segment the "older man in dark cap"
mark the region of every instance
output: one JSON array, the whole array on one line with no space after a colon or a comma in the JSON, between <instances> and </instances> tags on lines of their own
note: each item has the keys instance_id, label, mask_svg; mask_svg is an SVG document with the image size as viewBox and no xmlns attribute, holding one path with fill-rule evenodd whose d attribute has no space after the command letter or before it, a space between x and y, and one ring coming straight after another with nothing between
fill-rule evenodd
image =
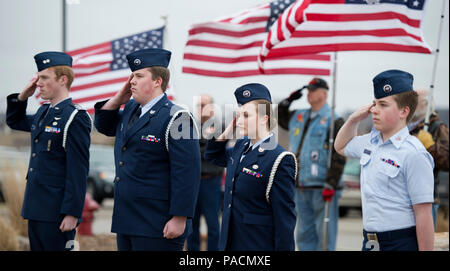
<instances>
[{"instance_id":1,"label":"older man in dark cap","mask_svg":"<svg viewBox=\"0 0 450 271\"><path fill-rule=\"evenodd\" d=\"M201 162L197 128L190 113L169 101L165 92L169 81L170 73L168 68L171 52L163 49L142 49L126 56L132 73L123 88L110 100L100 102L95 105L95 125L100 132L108 136L115 136L115 160L116 172L112 232L117 233L118 250L182 250L188 231L191 227L200 180L200 168ZM125 103L123 111L118 109Z\"/></svg>"},{"instance_id":2,"label":"older man in dark cap","mask_svg":"<svg viewBox=\"0 0 450 271\"><path fill-rule=\"evenodd\" d=\"M328 168L329 144L332 111L327 101L329 87L326 81L320 78L313 78L308 84L293 93L279 104L278 110L280 126L289 130L290 151L296 154L299 164L299 174L297 182L296 197L297 224L296 233L296 242L298 250L335 250L337 235L338 213L338 202L341 195L341 178L345 164L345 158L333 151L330 168ZM294 100L301 98L303 89L308 89L307 99L312 108L289 111L289 107ZM330 202L329 220L327 234L327 246L323 248L325 206L326 202ZM345 121L335 114L333 139Z\"/></svg>"},{"instance_id":3,"label":"older man in dark cap","mask_svg":"<svg viewBox=\"0 0 450 271\"><path fill-rule=\"evenodd\" d=\"M72 57L62 52L44 52L34 56L38 71L38 76L30 82L20 94L16 93L8 96L7 123L12 129L31 132L31 155L27 177L27 182L22 210L22 217L28 220L28 231L31 250L62 250L71 249L74 244L75 230L80 220L84 204L89 163L90 132L92 124L89 115L69 98L69 90L74 77L72 69ZM40 97L50 102L41 106L34 115L26 115L27 99L33 95L38 86L40 90Z\"/></svg>"}]
</instances>

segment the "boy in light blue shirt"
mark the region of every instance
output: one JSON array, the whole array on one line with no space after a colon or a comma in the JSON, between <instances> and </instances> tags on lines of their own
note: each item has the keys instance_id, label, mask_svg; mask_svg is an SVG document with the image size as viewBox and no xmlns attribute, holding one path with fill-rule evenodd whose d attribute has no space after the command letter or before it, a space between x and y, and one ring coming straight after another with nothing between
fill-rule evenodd
<instances>
[{"instance_id":1,"label":"boy in light blue shirt","mask_svg":"<svg viewBox=\"0 0 450 271\"><path fill-rule=\"evenodd\" d=\"M417 106L418 96L413 90L413 76L407 72L396 70L389 70L379 74L373 79L375 99L371 105L364 106L350 116L339 132L334 145L337 152L343 155L360 159L361 169L361 195L363 215L363 250L432 250L434 245L434 233L431 212L431 206L433 202L433 158L418 139L410 135L406 125L412 117ZM368 117L371 113L374 127L370 133L362 136L357 136L358 123Z\"/></svg>"}]
</instances>

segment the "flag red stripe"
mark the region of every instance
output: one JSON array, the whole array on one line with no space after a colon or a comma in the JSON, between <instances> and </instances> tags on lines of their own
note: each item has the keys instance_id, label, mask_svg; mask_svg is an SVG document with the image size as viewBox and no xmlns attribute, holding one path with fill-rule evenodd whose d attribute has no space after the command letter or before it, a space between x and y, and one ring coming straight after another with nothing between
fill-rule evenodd
<instances>
[{"instance_id":1,"label":"flag red stripe","mask_svg":"<svg viewBox=\"0 0 450 271\"><path fill-rule=\"evenodd\" d=\"M298 54L299 52L312 54L327 51L355 51L378 50L408 52L427 53L431 53L428 49L420 46L411 46L395 44L377 43L343 43L341 44L326 44L306 46L297 46L281 48L272 49L270 54L276 57L283 56L288 56L291 54Z\"/></svg>"},{"instance_id":2,"label":"flag red stripe","mask_svg":"<svg viewBox=\"0 0 450 271\"><path fill-rule=\"evenodd\" d=\"M106 68L93 72L85 73L81 73L76 71L75 70L76 78L85 77L83 76L88 76L101 73L110 71L110 68Z\"/></svg>"},{"instance_id":3,"label":"flag red stripe","mask_svg":"<svg viewBox=\"0 0 450 271\"><path fill-rule=\"evenodd\" d=\"M80 103L92 101L97 100L102 100L113 97L117 92L119 90L107 93L97 95L89 96L77 99L73 99L73 102L76 103Z\"/></svg>"},{"instance_id":4,"label":"flag red stripe","mask_svg":"<svg viewBox=\"0 0 450 271\"><path fill-rule=\"evenodd\" d=\"M183 73L189 73L208 76L219 77L228 77L226 78L246 76L260 75L262 73L258 69L254 70L244 70L240 71L228 72L209 70L200 69L188 67L183 67ZM279 69L268 69L264 70L265 75L266 74L302 74L315 75L330 76L330 70L326 69L301 68L281 68Z\"/></svg>"},{"instance_id":5,"label":"flag red stripe","mask_svg":"<svg viewBox=\"0 0 450 271\"><path fill-rule=\"evenodd\" d=\"M88 64L77 64L73 65L73 69L89 68L93 68L110 63L113 61L105 61L103 62L96 62Z\"/></svg>"},{"instance_id":6,"label":"flag red stripe","mask_svg":"<svg viewBox=\"0 0 450 271\"><path fill-rule=\"evenodd\" d=\"M257 55L246 56L238 57L220 57L205 55L185 53L184 55L184 59L188 59L193 60L209 62L224 63L233 63L248 62L252 62L257 60ZM269 54L271 60L315 60L330 61L330 55L321 55L317 54L309 55L308 54L302 55L291 56L273 57Z\"/></svg>"},{"instance_id":7,"label":"flag red stripe","mask_svg":"<svg viewBox=\"0 0 450 271\"><path fill-rule=\"evenodd\" d=\"M362 36L364 35L381 37L402 36L408 36L413 38L421 42L422 42L421 37L413 35L414 34L409 33L403 29L396 28L398 29L393 29L371 30L349 30L327 31L296 31L292 34L292 38L298 38L321 37L344 36Z\"/></svg>"},{"instance_id":8,"label":"flag red stripe","mask_svg":"<svg viewBox=\"0 0 450 271\"><path fill-rule=\"evenodd\" d=\"M202 40L189 40L186 45L197 46L210 47L215 48L230 49L235 50L246 49L254 47L258 47L262 45L262 41L257 41L246 44L235 44L219 42L215 42Z\"/></svg>"},{"instance_id":9,"label":"flag red stripe","mask_svg":"<svg viewBox=\"0 0 450 271\"><path fill-rule=\"evenodd\" d=\"M189 34L192 35L204 33L207 33L220 35L232 37L244 37L256 34L264 33L265 32L265 28L256 28L243 31L236 31L226 30L208 27L197 27L199 28L194 28L189 31Z\"/></svg>"},{"instance_id":10,"label":"flag red stripe","mask_svg":"<svg viewBox=\"0 0 450 271\"><path fill-rule=\"evenodd\" d=\"M267 16L256 16L254 17L250 17L240 22L239 23L239 24L256 23L261 22L265 22L267 21L269 17Z\"/></svg>"},{"instance_id":11,"label":"flag red stripe","mask_svg":"<svg viewBox=\"0 0 450 271\"><path fill-rule=\"evenodd\" d=\"M67 52L66 53L72 56L79 55L77 54L82 54L90 51L99 49L103 47L111 47L110 42L107 42L103 43L80 49Z\"/></svg>"},{"instance_id":12,"label":"flag red stripe","mask_svg":"<svg viewBox=\"0 0 450 271\"><path fill-rule=\"evenodd\" d=\"M125 82L127 81L128 77L124 77L120 78L116 78L108 80L101 81L87 84L76 86L71 88L71 91L77 91L89 88L97 87L106 85L118 83Z\"/></svg>"},{"instance_id":13,"label":"flag red stripe","mask_svg":"<svg viewBox=\"0 0 450 271\"><path fill-rule=\"evenodd\" d=\"M338 22L361 21L380 20L399 19L400 21L413 27L420 28L420 20L411 19L404 15L399 13L393 12L381 12L379 13L370 13L348 14L328 14L306 13L307 21L325 21Z\"/></svg>"}]
</instances>

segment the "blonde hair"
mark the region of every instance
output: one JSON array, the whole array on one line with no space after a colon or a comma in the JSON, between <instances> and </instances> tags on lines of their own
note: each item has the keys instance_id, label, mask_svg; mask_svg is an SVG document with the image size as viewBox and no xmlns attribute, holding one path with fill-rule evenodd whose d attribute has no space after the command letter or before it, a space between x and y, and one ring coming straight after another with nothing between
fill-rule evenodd
<instances>
[{"instance_id":1,"label":"blonde hair","mask_svg":"<svg viewBox=\"0 0 450 271\"><path fill-rule=\"evenodd\" d=\"M74 73L71 67L63 65L59 65L61 66L53 66L49 68L52 69L56 75L57 80L58 79L65 75L67 77L67 81L66 86L69 90L74 79Z\"/></svg>"}]
</instances>

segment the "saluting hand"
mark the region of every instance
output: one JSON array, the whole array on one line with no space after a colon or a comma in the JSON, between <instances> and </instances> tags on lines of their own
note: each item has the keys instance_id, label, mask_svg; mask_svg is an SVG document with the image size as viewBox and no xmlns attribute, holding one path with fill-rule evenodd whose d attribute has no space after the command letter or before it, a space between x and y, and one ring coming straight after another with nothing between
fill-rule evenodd
<instances>
[{"instance_id":1,"label":"saluting hand","mask_svg":"<svg viewBox=\"0 0 450 271\"><path fill-rule=\"evenodd\" d=\"M176 238L180 236L184 233L186 225L186 217L182 216L174 216L167 222L164 228L163 233L164 238L171 239L172 239Z\"/></svg>"},{"instance_id":2,"label":"saluting hand","mask_svg":"<svg viewBox=\"0 0 450 271\"><path fill-rule=\"evenodd\" d=\"M131 74L128 79L124 85L116 94L116 95L103 105L102 109L105 110L114 110L118 109L121 105L127 103L130 99L132 94L131 87L131 81L135 75Z\"/></svg>"},{"instance_id":3,"label":"saluting hand","mask_svg":"<svg viewBox=\"0 0 450 271\"><path fill-rule=\"evenodd\" d=\"M70 215L66 215L63 220L60 226L60 230L63 232L70 231L76 228L76 227L78 220L76 217Z\"/></svg>"},{"instance_id":4,"label":"saluting hand","mask_svg":"<svg viewBox=\"0 0 450 271\"><path fill-rule=\"evenodd\" d=\"M233 134L236 129L237 123L237 114L233 119L231 123L227 126L225 130L217 139L217 141L224 141L231 138Z\"/></svg>"},{"instance_id":5,"label":"saluting hand","mask_svg":"<svg viewBox=\"0 0 450 271\"><path fill-rule=\"evenodd\" d=\"M353 113L349 116L348 121L352 122L353 123L357 123L365 119L371 114L371 110L374 105L375 104L371 104L362 107Z\"/></svg>"},{"instance_id":6,"label":"saluting hand","mask_svg":"<svg viewBox=\"0 0 450 271\"><path fill-rule=\"evenodd\" d=\"M26 86L23 91L19 94L18 98L20 101L24 101L26 100L33 95L37 87L37 82L39 78L40 77L35 77L37 78L33 78Z\"/></svg>"}]
</instances>

